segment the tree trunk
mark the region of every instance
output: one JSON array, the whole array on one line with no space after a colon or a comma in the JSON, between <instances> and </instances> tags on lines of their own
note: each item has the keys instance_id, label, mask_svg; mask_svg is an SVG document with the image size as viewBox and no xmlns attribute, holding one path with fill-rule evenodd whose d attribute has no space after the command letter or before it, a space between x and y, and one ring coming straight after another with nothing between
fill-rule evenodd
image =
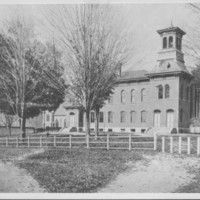
<instances>
[{"instance_id":1,"label":"tree trunk","mask_svg":"<svg viewBox=\"0 0 200 200\"><path fill-rule=\"evenodd\" d=\"M25 127L26 123L26 119L24 113L23 116L21 119L22 120L21 125L22 134L22 138L25 138L26 136L26 125Z\"/></svg>"},{"instance_id":2,"label":"tree trunk","mask_svg":"<svg viewBox=\"0 0 200 200\"><path fill-rule=\"evenodd\" d=\"M86 111L86 134L89 135L90 135L90 113L89 112L87 113Z\"/></svg>"},{"instance_id":3,"label":"tree trunk","mask_svg":"<svg viewBox=\"0 0 200 200\"><path fill-rule=\"evenodd\" d=\"M98 106L95 110L95 139L96 141L99 134L99 110L100 110Z\"/></svg>"}]
</instances>

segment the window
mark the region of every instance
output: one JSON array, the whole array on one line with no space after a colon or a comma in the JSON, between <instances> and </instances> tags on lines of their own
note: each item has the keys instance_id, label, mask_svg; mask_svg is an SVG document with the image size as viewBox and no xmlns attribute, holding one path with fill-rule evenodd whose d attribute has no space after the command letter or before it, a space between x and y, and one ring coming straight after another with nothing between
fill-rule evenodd
<instances>
[{"instance_id":1,"label":"window","mask_svg":"<svg viewBox=\"0 0 200 200\"><path fill-rule=\"evenodd\" d=\"M108 114L108 123L113 123L113 115L112 111L109 111Z\"/></svg>"},{"instance_id":2,"label":"window","mask_svg":"<svg viewBox=\"0 0 200 200\"><path fill-rule=\"evenodd\" d=\"M166 99L170 97L170 88L168 84L166 85L165 86L165 97Z\"/></svg>"},{"instance_id":3,"label":"window","mask_svg":"<svg viewBox=\"0 0 200 200\"><path fill-rule=\"evenodd\" d=\"M183 110L181 108L180 113L180 122L183 122Z\"/></svg>"},{"instance_id":4,"label":"window","mask_svg":"<svg viewBox=\"0 0 200 200\"><path fill-rule=\"evenodd\" d=\"M99 122L102 123L104 122L104 114L105 113L101 112L98 114L100 115L99 118Z\"/></svg>"},{"instance_id":5,"label":"window","mask_svg":"<svg viewBox=\"0 0 200 200\"><path fill-rule=\"evenodd\" d=\"M64 127L67 127L66 120L65 118L64 121Z\"/></svg>"},{"instance_id":6,"label":"window","mask_svg":"<svg viewBox=\"0 0 200 200\"><path fill-rule=\"evenodd\" d=\"M141 123L146 123L147 121L147 112L146 111L142 111L141 114Z\"/></svg>"},{"instance_id":7,"label":"window","mask_svg":"<svg viewBox=\"0 0 200 200\"><path fill-rule=\"evenodd\" d=\"M131 90L131 103L134 103L136 100L135 90L133 90L135 89Z\"/></svg>"},{"instance_id":8,"label":"window","mask_svg":"<svg viewBox=\"0 0 200 200\"><path fill-rule=\"evenodd\" d=\"M173 37L171 35L169 38L169 48L172 48L173 46Z\"/></svg>"},{"instance_id":9,"label":"window","mask_svg":"<svg viewBox=\"0 0 200 200\"><path fill-rule=\"evenodd\" d=\"M131 123L135 123L136 117L136 112L135 111L131 111L130 114L130 121Z\"/></svg>"},{"instance_id":10,"label":"window","mask_svg":"<svg viewBox=\"0 0 200 200\"><path fill-rule=\"evenodd\" d=\"M55 127L59 127L59 123L57 118L55 121Z\"/></svg>"},{"instance_id":11,"label":"window","mask_svg":"<svg viewBox=\"0 0 200 200\"><path fill-rule=\"evenodd\" d=\"M122 90L121 93L121 103L123 103L124 105L125 101L125 90Z\"/></svg>"},{"instance_id":12,"label":"window","mask_svg":"<svg viewBox=\"0 0 200 200\"><path fill-rule=\"evenodd\" d=\"M50 115L48 113L46 116L46 121L49 122L50 120Z\"/></svg>"},{"instance_id":13,"label":"window","mask_svg":"<svg viewBox=\"0 0 200 200\"><path fill-rule=\"evenodd\" d=\"M186 94L186 100L189 101L189 87L187 87Z\"/></svg>"},{"instance_id":14,"label":"window","mask_svg":"<svg viewBox=\"0 0 200 200\"><path fill-rule=\"evenodd\" d=\"M121 111L120 116L120 121L121 123L125 123L126 119L125 118L125 111Z\"/></svg>"},{"instance_id":15,"label":"window","mask_svg":"<svg viewBox=\"0 0 200 200\"><path fill-rule=\"evenodd\" d=\"M90 119L91 123L94 123L95 119L94 116L94 112L91 112L90 115Z\"/></svg>"},{"instance_id":16,"label":"window","mask_svg":"<svg viewBox=\"0 0 200 200\"><path fill-rule=\"evenodd\" d=\"M163 99L163 87L164 86L160 85L158 87L158 99Z\"/></svg>"},{"instance_id":17,"label":"window","mask_svg":"<svg viewBox=\"0 0 200 200\"><path fill-rule=\"evenodd\" d=\"M167 48L167 38L165 36L163 39L163 49Z\"/></svg>"},{"instance_id":18,"label":"window","mask_svg":"<svg viewBox=\"0 0 200 200\"><path fill-rule=\"evenodd\" d=\"M181 85L180 88L180 99L183 99L183 85Z\"/></svg>"},{"instance_id":19,"label":"window","mask_svg":"<svg viewBox=\"0 0 200 200\"><path fill-rule=\"evenodd\" d=\"M145 101L146 94L146 90L144 89L142 89L141 92L141 102Z\"/></svg>"},{"instance_id":20,"label":"window","mask_svg":"<svg viewBox=\"0 0 200 200\"><path fill-rule=\"evenodd\" d=\"M176 38L176 48L179 50L181 50L181 44L182 46L181 42L181 39L177 37Z\"/></svg>"},{"instance_id":21,"label":"window","mask_svg":"<svg viewBox=\"0 0 200 200\"><path fill-rule=\"evenodd\" d=\"M111 95L108 100L109 105L110 104L113 104L113 96Z\"/></svg>"}]
</instances>

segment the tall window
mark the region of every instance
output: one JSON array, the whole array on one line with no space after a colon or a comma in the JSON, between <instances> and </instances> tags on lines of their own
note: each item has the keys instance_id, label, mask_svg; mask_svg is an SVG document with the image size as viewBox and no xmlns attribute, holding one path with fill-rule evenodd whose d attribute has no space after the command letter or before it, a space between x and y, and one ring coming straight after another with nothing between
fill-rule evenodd
<instances>
[{"instance_id":1,"label":"tall window","mask_svg":"<svg viewBox=\"0 0 200 200\"><path fill-rule=\"evenodd\" d=\"M189 87L188 85L186 92L186 100L189 101Z\"/></svg>"},{"instance_id":2,"label":"tall window","mask_svg":"<svg viewBox=\"0 0 200 200\"><path fill-rule=\"evenodd\" d=\"M158 87L158 99L163 99L163 87L164 86L160 85Z\"/></svg>"},{"instance_id":3,"label":"tall window","mask_svg":"<svg viewBox=\"0 0 200 200\"><path fill-rule=\"evenodd\" d=\"M131 111L130 114L130 121L131 123L135 123L136 117L136 112L135 111Z\"/></svg>"},{"instance_id":4,"label":"tall window","mask_svg":"<svg viewBox=\"0 0 200 200\"><path fill-rule=\"evenodd\" d=\"M126 119L125 120L126 115L125 117L125 111L121 111L120 116L120 121L121 123L125 123Z\"/></svg>"},{"instance_id":5,"label":"tall window","mask_svg":"<svg viewBox=\"0 0 200 200\"><path fill-rule=\"evenodd\" d=\"M108 100L109 105L110 104L113 104L113 96L111 95Z\"/></svg>"},{"instance_id":6,"label":"tall window","mask_svg":"<svg viewBox=\"0 0 200 200\"><path fill-rule=\"evenodd\" d=\"M165 36L163 39L163 49L167 48L167 38Z\"/></svg>"},{"instance_id":7,"label":"tall window","mask_svg":"<svg viewBox=\"0 0 200 200\"><path fill-rule=\"evenodd\" d=\"M166 99L170 97L170 88L168 84L166 85L165 86L165 97Z\"/></svg>"},{"instance_id":8,"label":"tall window","mask_svg":"<svg viewBox=\"0 0 200 200\"><path fill-rule=\"evenodd\" d=\"M104 122L104 114L105 113L101 112L99 114L99 122L102 123Z\"/></svg>"},{"instance_id":9,"label":"tall window","mask_svg":"<svg viewBox=\"0 0 200 200\"><path fill-rule=\"evenodd\" d=\"M113 115L112 111L109 111L108 114L108 123L113 123Z\"/></svg>"},{"instance_id":10,"label":"tall window","mask_svg":"<svg viewBox=\"0 0 200 200\"><path fill-rule=\"evenodd\" d=\"M64 127L67 127L66 119L64 119Z\"/></svg>"},{"instance_id":11,"label":"tall window","mask_svg":"<svg viewBox=\"0 0 200 200\"><path fill-rule=\"evenodd\" d=\"M91 112L90 115L90 119L91 123L94 123L95 119L94 116L94 112Z\"/></svg>"},{"instance_id":12,"label":"tall window","mask_svg":"<svg viewBox=\"0 0 200 200\"><path fill-rule=\"evenodd\" d=\"M146 89L142 89L141 92L141 102L145 101L146 93Z\"/></svg>"},{"instance_id":13,"label":"tall window","mask_svg":"<svg viewBox=\"0 0 200 200\"><path fill-rule=\"evenodd\" d=\"M183 85L181 85L180 88L180 99L183 99Z\"/></svg>"},{"instance_id":14,"label":"tall window","mask_svg":"<svg viewBox=\"0 0 200 200\"><path fill-rule=\"evenodd\" d=\"M141 114L141 123L146 123L147 121L147 112L146 111L142 111Z\"/></svg>"},{"instance_id":15,"label":"tall window","mask_svg":"<svg viewBox=\"0 0 200 200\"><path fill-rule=\"evenodd\" d=\"M182 47L181 40L181 39L177 37L176 38L176 48L179 50L181 50L181 45Z\"/></svg>"},{"instance_id":16,"label":"tall window","mask_svg":"<svg viewBox=\"0 0 200 200\"><path fill-rule=\"evenodd\" d=\"M131 90L131 103L134 103L136 100L135 90L133 90L135 89Z\"/></svg>"},{"instance_id":17,"label":"tall window","mask_svg":"<svg viewBox=\"0 0 200 200\"><path fill-rule=\"evenodd\" d=\"M59 123L57 118L55 121L55 127L59 127Z\"/></svg>"},{"instance_id":18,"label":"tall window","mask_svg":"<svg viewBox=\"0 0 200 200\"><path fill-rule=\"evenodd\" d=\"M49 122L50 120L50 115L48 113L46 116L46 121Z\"/></svg>"},{"instance_id":19,"label":"tall window","mask_svg":"<svg viewBox=\"0 0 200 200\"><path fill-rule=\"evenodd\" d=\"M169 38L169 48L172 48L173 46L173 37L171 35Z\"/></svg>"},{"instance_id":20,"label":"tall window","mask_svg":"<svg viewBox=\"0 0 200 200\"><path fill-rule=\"evenodd\" d=\"M121 93L121 103L125 103L125 90L122 90Z\"/></svg>"}]
</instances>

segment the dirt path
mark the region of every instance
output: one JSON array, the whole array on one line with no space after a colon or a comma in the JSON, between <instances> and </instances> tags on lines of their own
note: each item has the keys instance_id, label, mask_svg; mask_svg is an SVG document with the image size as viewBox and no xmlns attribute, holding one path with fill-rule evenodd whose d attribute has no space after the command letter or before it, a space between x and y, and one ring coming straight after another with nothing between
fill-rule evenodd
<instances>
[{"instance_id":1,"label":"dirt path","mask_svg":"<svg viewBox=\"0 0 200 200\"><path fill-rule=\"evenodd\" d=\"M158 193L163 193L174 192L178 187L186 185L191 182L194 176L187 172L187 168L191 166L195 167L200 165L200 159L196 157L186 157L174 156L163 154L158 154L154 156L144 156L148 161L142 161L135 164L133 163L129 163L131 169L125 173L119 175L115 180L99 191L101 193L110 193L114 192L119 193L153 193L151 192Z\"/></svg>"},{"instance_id":2,"label":"dirt path","mask_svg":"<svg viewBox=\"0 0 200 200\"><path fill-rule=\"evenodd\" d=\"M14 165L13 162L9 161L0 161L0 192L9 193L9 192L16 193L38 193L45 192L45 189L41 188L35 179L32 178L26 171L27 170L21 169L19 168ZM39 150L34 151L31 153L25 154L17 158L14 159L16 160L22 160L26 157L30 155L39 153L43 151L43 149L41 149Z\"/></svg>"}]
</instances>

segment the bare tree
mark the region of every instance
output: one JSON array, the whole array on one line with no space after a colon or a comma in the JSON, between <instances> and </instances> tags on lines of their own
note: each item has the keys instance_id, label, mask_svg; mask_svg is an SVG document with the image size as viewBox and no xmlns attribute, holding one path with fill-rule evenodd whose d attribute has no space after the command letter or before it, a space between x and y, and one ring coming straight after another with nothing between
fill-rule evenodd
<instances>
[{"instance_id":1,"label":"bare tree","mask_svg":"<svg viewBox=\"0 0 200 200\"><path fill-rule=\"evenodd\" d=\"M55 60L51 51L35 38L33 26L25 17L18 16L14 19L13 19L7 23L8 27L5 32L1 34L0 40L1 44L0 53L0 88L3 93L1 96L0 101L2 102L1 107L4 103L11 114L19 116L22 133L22 137L25 137L25 126L27 118L36 116L40 113L41 109L55 109L63 102L64 96L64 83L61 79L62 73L59 63L55 63Z\"/></svg>"},{"instance_id":2,"label":"bare tree","mask_svg":"<svg viewBox=\"0 0 200 200\"><path fill-rule=\"evenodd\" d=\"M18 119L19 118L15 115L12 115L5 112L2 112L0 116L0 120L2 124L8 128L9 132L9 136L11 136L12 131L11 131L13 123L17 121Z\"/></svg>"},{"instance_id":3,"label":"bare tree","mask_svg":"<svg viewBox=\"0 0 200 200\"><path fill-rule=\"evenodd\" d=\"M82 5L62 5L49 7L47 19L51 28L54 32L57 43L62 47L64 53L66 72L66 81L76 101L86 114L86 132L90 134L90 111L96 109L97 105L101 105L103 100L107 99L112 92L116 80L119 67L119 63L123 64L127 61L128 57L127 51L128 47L128 38L123 29L120 29L120 20L109 5L86 4Z\"/></svg>"}]
</instances>

